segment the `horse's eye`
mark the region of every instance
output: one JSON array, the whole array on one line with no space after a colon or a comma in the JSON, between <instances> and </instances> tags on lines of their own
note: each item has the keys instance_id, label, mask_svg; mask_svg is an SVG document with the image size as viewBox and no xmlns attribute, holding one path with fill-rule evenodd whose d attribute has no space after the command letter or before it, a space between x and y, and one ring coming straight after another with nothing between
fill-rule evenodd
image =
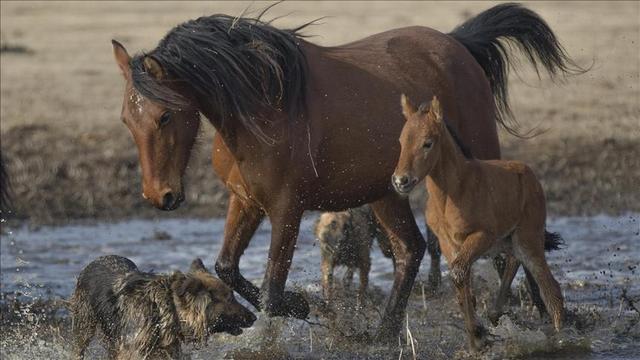
<instances>
[{"instance_id":1,"label":"horse's eye","mask_svg":"<svg viewBox=\"0 0 640 360\"><path fill-rule=\"evenodd\" d=\"M162 127L168 123L171 119L171 114L168 110L167 112L164 112L161 116L158 123L160 127Z\"/></svg>"},{"instance_id":2,"label":"horse's eye","mask_svg":"<svg viewBox=\"0 0 640 360\"><path fill-rule=\"evenodd\" d=\"M433 145L433 141L432 140L428 140L423 144L423 148L426 150L427 150L431 149Z\"/></svg>"}]
</instances>

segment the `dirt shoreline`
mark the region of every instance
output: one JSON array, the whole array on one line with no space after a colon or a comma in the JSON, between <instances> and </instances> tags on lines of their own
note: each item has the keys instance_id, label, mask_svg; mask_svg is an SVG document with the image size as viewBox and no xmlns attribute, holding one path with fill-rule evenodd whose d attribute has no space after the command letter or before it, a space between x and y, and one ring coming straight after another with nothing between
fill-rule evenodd
<instances>
[{"instance_id":1,"label":"dirt shoreline","mask_svg":"<svg viewBox=\"0 0 640 360\"><path fill-rule=\"evenodd\" d=\"M226 188L212 172L209 153L212 130L208 129L201 136L197 151L189 166L186 180L187 202L174 212L162 212L152 207L141 198L140 172L135 147L126 130L91 134L69 134L51 127L42 126L16 126L3 135L3 149L13 185L15 214L10 214L9 219L34 224L61 224L72 220L118 220L132 218L198 217L225 217L228 196ZM542 138L531 140L513 140L504 146L504 158L523 160L531 165L543 183L548 201L549 215L592 215L601 213L613 215L640 211L640 197L635 180L640 178L640 148L635 141L609 138L598 141L591 139L570 139L551 141ZM423 188L419 187L410 197L416 212L422 211L425 196ZM42 154L48 154L46 161Z\"/></svg>"}]
</instances>

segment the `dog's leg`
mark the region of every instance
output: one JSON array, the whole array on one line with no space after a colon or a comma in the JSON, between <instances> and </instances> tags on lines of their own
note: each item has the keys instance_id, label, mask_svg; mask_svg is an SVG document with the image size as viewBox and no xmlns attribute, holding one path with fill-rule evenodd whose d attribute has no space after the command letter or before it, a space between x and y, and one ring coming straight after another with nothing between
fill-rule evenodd
<instances>
[{"instance_id":1,"label":"dog's leg","mask_svg":"<svg viewBox=\"0 0 640 360\"><path fill-rule=\"evenodd\" d=\"M323 258L321 263L322 273L322 283L324 299L327 303L331 300L333 293L333 279L334 267L331 260Z\"/></svg>"},{"instance_id":2,"label":"dog's leg","mask_svg":"<svg viewBox=\"0 0 640 360\"><path fill-rule=\"evenodd\" d=\"M358 305L360 306L363 302L366 295L368 284L368 278L371 266L369 257L366 257L364 263L360 265L359 272L359 279L360 281L358 297Z\"/></svg>"},{"instance_id":3,"label":"dog's leg","mask_svg":"<svg viewBox=\"0 0 640 360\"><path fill-rule=\"evenodd\" d=\"M256 308L260 310L259 295L259 289L240 274L239 267L240 258L250 242L253 235L260 224L264 217L264 212L255 204L243 200L236 195L232 194L230 198L226 222L224 232L224 241L216 262L215 269L218 276L230 287L248 301Z\"/></svg>"}]
</instances>

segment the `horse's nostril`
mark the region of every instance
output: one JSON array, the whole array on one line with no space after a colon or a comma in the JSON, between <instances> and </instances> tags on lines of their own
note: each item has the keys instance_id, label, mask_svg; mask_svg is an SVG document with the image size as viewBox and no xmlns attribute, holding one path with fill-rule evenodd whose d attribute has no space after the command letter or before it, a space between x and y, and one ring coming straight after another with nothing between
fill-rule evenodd
<instances>
[{"instance_id":1,"label":"horse's nostril","mask_svg":"<svg viewBox=\"0 0 640 360\"><path fill-rule=\"evenodd\" d=\"M409 183L409 179L408 176L405 175L405 176L396 177L396 181L398 185L407 185Z\"/></svg>"},{"instance_id":2,"label":"horse's nostril","mask_svg":"<svg viewBox=\"0 0 640 360\"><path fill-rule=\"evenodd\" d=\"M162 201L162 205L164 209L171 209L175 202L175 198L172 192L167 192L163 197Z\"/></svg>"}]
</instances>

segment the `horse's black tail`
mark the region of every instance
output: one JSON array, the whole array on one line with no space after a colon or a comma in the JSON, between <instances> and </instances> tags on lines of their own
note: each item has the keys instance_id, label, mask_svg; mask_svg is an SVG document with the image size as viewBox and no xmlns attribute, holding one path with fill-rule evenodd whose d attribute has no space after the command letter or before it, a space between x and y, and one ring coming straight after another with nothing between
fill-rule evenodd
<instances>
[{"instance_id":1,"label":"horse's black tail","mask_svg":"<svg viewBox=\"0 0 640 360\"><path fill-rule=\"evenodd\" d=\"M0 153L0 215L4 215L11 210L11 194L9 178L1 152Z\"/></svg>"},{"instance_id":2,"label":"horse's black tail","mask_svg":"<svg viewBox=\"0 0 640 360\"><path fill-rule=\"evenodd\" d=\"M512 47L518 47L533 65L539 76L539 69L540 65L546 69L552 79L559 75L583 73L588 70L576 65L569 57L550 28L543 19L534 12L518 4L508 3L495 6L466 21L457 27L449 34L466 47L483 69L489 81L496 103L497 121L510 133L516 136L522 137L517 130L518 124L513 118L508 101L508 89L507 85L509 65L514 63L508 50Z\"/></svg>"},{"instance_id":3,"label":"horse's black tail","mask_svg":"<svg viewBox=\"0 0 640 360\"><path fill-rule=\"evenodd\" d=\"M545 251L547 251L558 250L562 248L565 243L562 237L557 233L549 232L545 229L544 236L544 247Z\"/></svg>"}]
</instances>

